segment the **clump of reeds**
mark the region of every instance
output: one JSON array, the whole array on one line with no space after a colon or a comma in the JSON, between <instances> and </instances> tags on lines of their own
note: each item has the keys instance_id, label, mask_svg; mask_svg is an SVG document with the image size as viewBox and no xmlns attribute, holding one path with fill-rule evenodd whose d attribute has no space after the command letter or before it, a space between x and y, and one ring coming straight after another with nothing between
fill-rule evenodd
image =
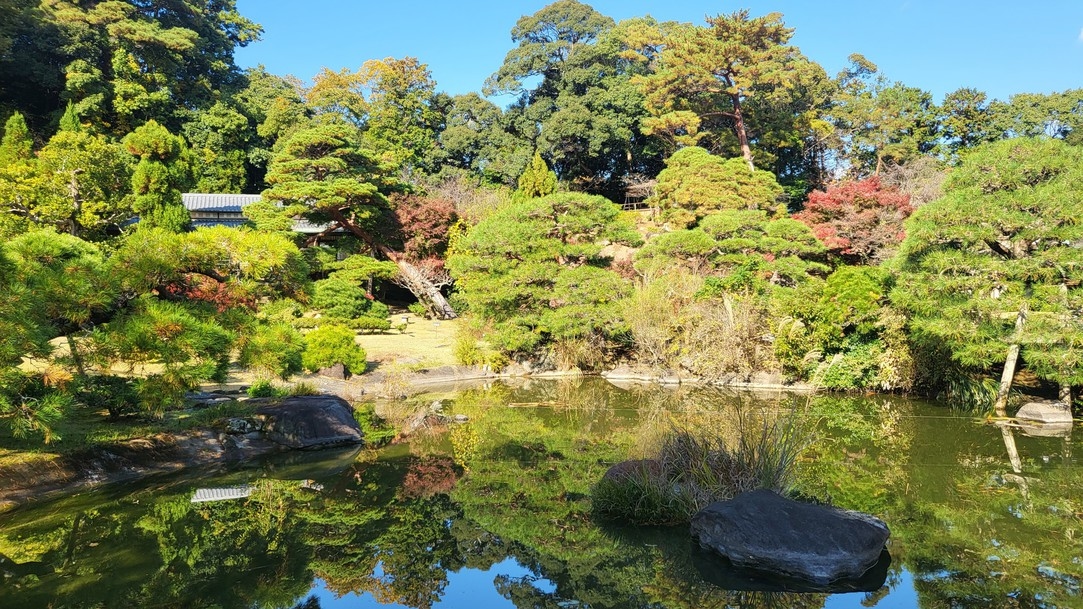
<instances>
[{"instance_id":1,"label":"clump of reeds","mask_svg":"<svg viewBox=\"0 0 1083 609\"><path fill-rule=\"evenodd\" d=\"M611 471L592 490L592 508L595 516L606 520L645 525L675 525L689 522L694 514L713 502L729 499L743 492L763 488L785 494L791 490L798 455L808 443L808 433L798 426L794 417L764 421L758 426L739 416L737 440L727 442L717 434L705 429L688 430L674 427L663 438L654 458L629 463L615 474Z\"/></svg>"}]
</instances>

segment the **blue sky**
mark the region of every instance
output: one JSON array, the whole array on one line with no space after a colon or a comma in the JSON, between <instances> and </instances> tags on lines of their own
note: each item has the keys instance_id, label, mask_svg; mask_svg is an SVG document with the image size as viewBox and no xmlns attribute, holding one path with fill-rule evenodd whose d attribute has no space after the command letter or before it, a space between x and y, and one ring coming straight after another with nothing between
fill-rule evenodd
<instances>
[{"instance_id":1,"label":"blue sky","mask_svg":"<svg viewBox=\"0 0 1083 609\"><path fill-rule=\"evenodd\" d=\"M963 86L975 87L1000 100L1021 92L1045 93L1083 87L1083 0L1032 0L1025 2L1002 0L788 0L731 2L724 0L597 0L588 4L616 20L649 14L658 19L704 23L704 17L749 8L754 16L781 11L787 25L796 29L792 42L833 75L845 66L849 53L865 54L890 79L930 91L939 102L945 94ZM366 59L412 56L427 64L440 90L453 94L480 91L485 78L499 67L512 45L509 32L521 15L534 13L548 3L541 0L442 0L436 1L378 0L237 0L239 12L264 26L264 39L236 52L236 60L243 68L263 64L273 73L309 80L323 67L357 69Z\"/></svg>"}]
</instances>

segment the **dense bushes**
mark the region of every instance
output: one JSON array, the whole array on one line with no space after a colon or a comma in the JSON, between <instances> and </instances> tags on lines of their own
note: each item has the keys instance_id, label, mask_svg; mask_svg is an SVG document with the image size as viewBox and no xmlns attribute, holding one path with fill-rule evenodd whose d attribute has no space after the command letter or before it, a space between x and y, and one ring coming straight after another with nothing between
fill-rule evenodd
<instances>
[{"instance_id":1,"label":"dense bushes","mask_svg":"<svg viewBox=\"0 0 1083 609\"><path fill-rule=\"evenodd\" d=\"M312 372L341 363L353 374L359 374L364 372L366 368L367 353L355 341L355 334L351 329L338 325L326 325L311 331L305 337L305 350L302 357L303 367Z\"/></svg>"},{"instance_id":2,"label":"dense bushes","mask_svg":"<svg viewBox=\"0 0 1083 609\"><path fill-rule=\"evenodd\" d=\"M329 317L351 319L359 317L370 317L381 319L388 317L390 313L389 308L382 303L376 301L356 283L336 278L315 281L311 306Z\"/></svg>"}]
</instances>

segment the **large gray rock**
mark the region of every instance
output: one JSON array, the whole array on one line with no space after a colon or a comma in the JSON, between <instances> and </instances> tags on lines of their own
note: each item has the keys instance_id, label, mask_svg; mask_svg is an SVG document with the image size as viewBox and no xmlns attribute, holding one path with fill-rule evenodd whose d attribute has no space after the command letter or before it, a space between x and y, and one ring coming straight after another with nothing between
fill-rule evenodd
<instances>
[{"instance_id":1,"label":"large gray rock","mask_svg":"<svg viewBox=\"0 0 1083 609\"><path fill-rule=\"evenodd\" d=\"M724 556L737 566L825 584L841 579L858 578L877 563L890 533L888 527L880 520L865 514L793 501L768 490L758 490L742 494L729 501L713 503L692 517L691 533L702 546Z\"/></svg>"},{"instance_id":2,"label":"large gray rock","mask_svg":"<svg viewBox=\"0 0 1083 609\"><path fill-rule=\"evenodd\" d=\"M303 449L359 443L363 438L362 431L354 418L349 404L341 397L329 395L291 397L257 408L256 416L263 421L262 430L270 440L289 447Z\"/></svg>"},{"instance_id":3,"label":"large gray rock","mask_svg":"<svg viewBox=\"0 0 1083 609\"><path fill-rule=\"evenodd\" d=\"M1038 400L1025 403L1015 415L1016 419L1048 424L1072 424L1072 413L1070 408L1062 402L1049 400Z\"/></svg>"}]
</instances>

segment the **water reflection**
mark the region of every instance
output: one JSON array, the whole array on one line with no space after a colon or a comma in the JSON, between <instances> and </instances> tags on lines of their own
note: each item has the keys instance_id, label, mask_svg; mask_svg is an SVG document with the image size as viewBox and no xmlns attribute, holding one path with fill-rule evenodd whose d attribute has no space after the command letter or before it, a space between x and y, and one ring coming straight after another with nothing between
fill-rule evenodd
<instances>
[{"instance_id":1,"label":"water reflection","mask_svg":"<svg viewBox=\"0 0 1083 609\"><path fill-rule=\"evenodd\" d=\"M378 451L305 454L232 473L173 477L71 497L0 516L0 606L9 607L430 607L832 607L1062 607L1083 605L1078 589L1083 563L1083 507L1078 490L1083 481L1071 438L1031 437L986 425L919 402L891 398L756 396L699 389L617 388L590 379L463 391L445 402L446 411L470 416L467 425ZM710 425L723 435L736 433L739 412L766 419L797 412L817 434L802 463L798 485L804 495L876 514L892 526L891 561L850 593L765 591L764 581L729 571L697 554L686 530L602 528L590 518L589 489L611 463L634 456L666 422ZM248 486L250 496L223 502L191 503L196 488Z\"/></svg>"}]
</instances>

